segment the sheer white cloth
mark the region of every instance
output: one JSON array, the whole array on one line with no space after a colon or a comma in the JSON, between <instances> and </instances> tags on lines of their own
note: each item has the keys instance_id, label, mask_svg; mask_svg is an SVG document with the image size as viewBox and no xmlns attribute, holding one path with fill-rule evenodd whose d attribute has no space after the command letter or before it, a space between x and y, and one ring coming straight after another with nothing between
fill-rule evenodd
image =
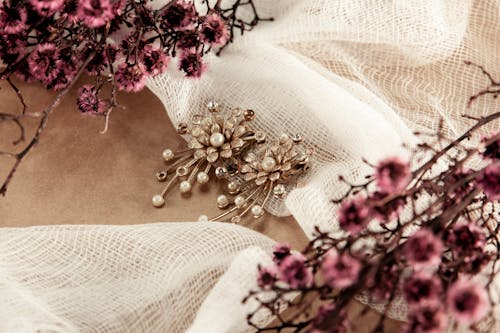
<instances>
[{"instance_id":1,"label":"sheer white cloth","mask_svg":"<svg viewBox=\"0 0 500 333\"><path fill-rule=\"evenodd\" d=\"M337 180L339 173L356 181L365 172L361 158L374 162L385 155L404 154L401 143L415 143L412 131L418 129L435 130L440 116L445 120L447 135L456 136L471 124L460 116L464 113L486 115L495 109L495 101L488 97L478 100L470 110L466 110L467 98L488 84L487 80L477 69L465 66L462 61L470 60L483 65L499 78L500 2L491 0L425 0L421 1L373 0L256 0L261 17L274 16L275 22L261 24L225 50L222 57L208 56L209 71L200 81L187 80L173 67L168 74L149 81L148 86L161 100L174 124L186 120L212 98L226 106L251 108L257 112L256 124L272 137L283 131L301 134L316 150L313 167L301 187L291 192L285 203L273 202L271 211L278 215L293 214L307 235L311 235L313 225L336 231L335 207L329 201L343 191ZM190 327L189 332L246 332L245 315L249 310L240 303L247 290L255 286L255 263L267 261L272 240L240 227L216 223L169 223L128 226L59 226L22 229L1 229L0 234L0 331L33 332L184 332ZM400 318L405 312L403 307L392 314Z\"/></svg>"}]
</instances>

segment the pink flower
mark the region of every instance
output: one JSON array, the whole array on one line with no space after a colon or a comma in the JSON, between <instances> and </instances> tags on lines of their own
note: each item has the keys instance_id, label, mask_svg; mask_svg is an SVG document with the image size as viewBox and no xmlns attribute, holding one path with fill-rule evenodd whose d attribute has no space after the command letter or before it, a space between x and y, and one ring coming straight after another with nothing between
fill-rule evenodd
<instances>
[{"instance_id":1,"label":"pink flower","mask_svg":"<svg viewBox=\"0 0 500 333\"><path fill-rule=\"evenodd\" d=\"M359 261L347 253L339 254L336 249L332 248L324 256L321 264L321 268L326 284L333 288L341 289L349 287L358 281L359 274L361 269L361 265Z\"/></svg>"},{"instance_id":2,"label":"pink flower","mask_svg":"<svg viewBox=\"0 0 500 333\"><path fill-rule=\"evenodd\" d=\"M179 38L177 42L177 47L180 49L190 49L194 48L196 49L200 44L200 36L198 31L196 30L186 30L182 31L179 31L178 34Z\"/></svg>"},{"instance_id":3,"label":"pink flower","mask_svg":"<svg viewBox=\"0 0 500 333\"><path fill-rule=\"evenodd\" d=\"M122 63L118 68L115 74L115 81L116 85L119 90L123 90L129 92L135 92L139 91L143 89L145 85L147 77L144 72L142 66L136 65L130 65L126 63Z\"/></svg>"},{"instance_id":4,"label":"pink flower","mask_svg":"<svg viewBox=\"0 0 500 333\"><path fill-rule=\"evenodd\" d=\"M48 17L61 10L64 6L64 0L29 0L29 1L31 5L40 15Z\"/></svg>"},{"instance_id":5,"label":"pink flower","mask_svg":"<svg viewBox=\"0 0 500 333\"><path fill-rule=\"evenodd\" d=\"M441 281L435 276L430 275L425 273L418 272L415 273L406 280L403 289L403 291L405 298L410 305L413 305L431 300L438 300L441 293L442 289Z\"/></svg>"},{"instance_id":6,"label":"pink flower","mask_svg":"<svg viewBox=\"0 0 500 333\"><path fill-rule=\"evenodd\" d=\"M338 213L339 224L342 229L351 233L354 234L358 233L365 228L368 223L370 219L370 210L365 198L359 196L349 201L345 201L342 203Z\"/></svg>"},{"instance_id":7,"label":"pink flower","mask_svg":"<svg viewBox=\"0 0 500 333\"><path fill-rule=\"evenodd\" d=\"M481 141L485 142L485 149L483 153L483 156L487 158L494 159L500 159L500 138L493 140L493 138L500 135L500 131L498 131L493 133L490 137L486 137ZM488 141L492 141L488 143L487 144Z\"/></svg>"},{"instance_id":8,"label":"pink flower","mask_svg":"<svg viewBox=\"0 0 500 333\"><path fill-rule=\"evenodd\" d=\"M165 9L161 16L164 21L166 28L185 28L192 24L196 22L198 15L194 6L192 2L187 1L183 0L176 0Z\"/></svg>"},{"instance_id":9,"label":"pink flower","mask_svg":"<svg viewBox=\"0 0 500 333\"><path fill-rule=\"evenodd\" d=\"M162 50L158 48L154 48L150 45L146 45L141 52L140 55L141 62L146 72L150 75L154 76L163 73L167 68L168 63L169 59L166 53Z\"/></svg>"},{"instance_id":10,"label":"pink flower","mask_svg":"<svg viewBox=\"0 0 500 333\"><path fill-rule=\"evenodd\" d=\"M375 275L368 278L367 283L369 289L373 294L377 298L382 300L389 299L394 290L399 284L400 277L401 275L401 271L395 260L391 260L391 261L384 264L379 268Z\"/></svg>"},{"instance_id":11,"label":"pink flower","mask_svg":"<svg viewBox=\"0 0 500 333\"><path fill-rule=\"evenodd\" d=\"M290 255L291 247L289 244L285 243L282 243L275 245L273 249L273 261L278 264L285 258Z\"/></svg>"},{"instance_id":12,"label":"pink flower","mask_svg":"<svg viewBox=\"0 0 500 333\"><path fill-rule=\"evenodd\" d=\"M388 193L392 193L402 191L409 183L411 174L410 169L410 164L399 157L390 157L392 158L387 158L381 161L376 168L375 178L377 185L382 192Z\"/></svg>"},{"instance_id":13,"label":"pink flower","mask_svg":"<svg viewBox=\"0 0 500 333\"><path fill-rule=\"evenodd\" d=\"M97 28L103 26L114 18L115 14L110 0L79 0L77 11L77 17L86 25L91 28Z\"/></svg>"},{"instance_id":14,"label":"pink flower","mask_svg":"<svg viewBox=\"0 0 500 333\"><path fill-rule=\"evenodd\" d=\"M202 18L202 22L200 28L200 33L204 41L208 43L212 46L221 46L227 43L229 39L230 35L228 28L220 14L216 12L213 12Z\"/></svg>"},{"instance_id":15,"label":"pink flower","mask_svg":"<svg viewBox=\"0 0 500 333\"><path fill-rule=\"evenodd\" d=\"M45 83L45 84L50 82L58 76L60 63L59 52L55 44L49 43L44 43L38 45L31 53L28 57L27 60L31 73L35 78Z\"/></svg>"},{"instance_id":16,"label":"pink flower","mask_svg":"<svg viewBox=\"0 0 500 333\"><path fill-rule=\"evenodd\" d=\"M487 294L485 290L473 282L465 280L459 280L450 287L447 293L447 303L448 309L459 323L466 324L477 322L483 318L487 313L489 309Z\"/></svg>"},{"instance_id":17,"label":"pink flower","mask_svg":"<svg viewBox=\"0 0 500 333\"><path fill-rule=\"evenodd\" d=\"M1 31L7 34L17 34L23 32L26 28L27 12L25 8L20 6L10 6L6 1L0 2L0 31Z\"/></svg>"},{"instance_id":18,"label":"pink flower","mask_svg":"<svg viewBox=\"0 0 500 333\"><path fill-rule=\"evenodd\" d=\"M477 183L483 190L491 201L500 200L500 161L491 164L486 167L478 178Z\"/></svg>"},{"instance_id":19,"label":"pink flower","mask_svg":"<svg viewBox=\"0 0 500 333\"><path fill-rule=\"evenodd\" d=\"M306 267L305 262L305 257L301 254L292 254L283 259L279 266L280 275L280 279L289 284L290 287L294 289L301 288L307 288L312 284L313 280L313 276L312 272L310 268Z\"/></svg>"},{"instance_id":20,"label":"pink flower","mask_svg":"<svg viewBox=\"0 0 500 333\"><path fill-rule=\"evenodd\" d=\"M370 202L371 211L371 215L378 220L383 223L387 222L394 219L398 217L405 204L405 199L400 197L394 198L388 201L384 200L389 196L385 193L377 191L370 195L367 201Z\"/></svg>"},{"instance_id":21,"label":"pink flower","mask_svg":"<svg viewBox=\"0 0 500 333\"><path fill-rule=\"evenodd\" d=\"M189 49L183 50L179 58L179 69L185 72L186 77L195 78L199 78L206 70L206 65L202 62L201 55L194 49Z\"/></svg>"},{"instance_id":22,"label":"pink flower","mask_svg":"<svg viewBox=\"0 0 500 333\"><path fill-rule=\"evenodd\" d=\"M478 253L483 252L486 244L486 236L482 229L474 223L470 221L461 220L454 225L451 229L448 229L444 237L447 244L452 250L457 257L469 257L474 256Z\"/></svg>"},{"instance_id":23,"label":"pink flower","mask_svg":"<svg viewBox=\"0 0 500 333\"><path fill-rule=\"evenodd\" d=\"M90 84L86 84L79 89L78 93L77 104L78 108L82 113L89 114L101 114L105 112L108 104L104 101L98 98L98 89L94 86Z\"/></svg>"},{"instance_id":24,"label":"pink flower","mask_svg":"<svg viewBox=\"0 0 500 333\"><path fill-rule=\"evenodd\" d=\"M276 266L272 265L272 266L263 267L263 268L259 266L259 270L258 275L257 282L260 288L267 289L271 288L278 279L278 275L279 273Z\"/></svg>"},{"instance_id":25,"label":"pink flower","mask_svg":"<svg viewBox=\"0 0 500 333\"><path fill-rule=\"evenodd\" d=\"M335 315L335 311L336 309L335 304L330 303L328 304L322 304L319 308L317 314L313 320L312 329L309 333L347 333L347 317L346 312L341 310Z\"/></svg>"},{"instance_id":26,"label":"pink flower","mask_svg":"<svg viewBox=\"0 0 500 333\"><path fill-rule=\"evenodd\" d=\"M434 301L429 302L425 302L416 306L411 308L408 317L408 323L405 332L408 333L438 333L443 332L447 325L447 318L441 306L440 302Z\"/></svg>"},{"instance_id":27,"label":"pink flower","mask_svg":"<svg viewBox=\"0 0 500 333\"><path fill-rule=\"evenodd\" d=\"M87 65L86 70L89 74L93 75L97 75L104 71L107 67L115 61L118 50L115 46L108 44L101 49L95 53L92 59ZM87 59L91 54L92 49L90 48L82 52L82 59ZM108 60L108 53L110 58Z\"/></svg>"},{"instance_id":28,"label":"pink flower","mask_svg":"<svg viewBox=\"0 0 500 333\"><path fill-rule=\"evenodd\" d=\"M404 246L403 252L409 263L413 265L414 268L418 270L427 266L431 266L438 265L441 261L441 257L443 249L443 245L441 239L435 236L430 230L425 229L421 229L413 234L406 242Z\"/></svg>"}]
</instances>

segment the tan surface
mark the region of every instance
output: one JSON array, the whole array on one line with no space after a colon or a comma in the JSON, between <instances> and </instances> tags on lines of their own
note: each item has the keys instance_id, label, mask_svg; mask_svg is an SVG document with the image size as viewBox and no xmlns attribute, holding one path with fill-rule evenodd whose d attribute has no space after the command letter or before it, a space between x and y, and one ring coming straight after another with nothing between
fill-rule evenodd
<instances>
[{"instance_id":1,"label":"tan surface","mask_svg":"<svg viewBox=\"0 0 500 333\"><path fill-rule=\"evenodd\" d=\"M146 90L138 94L120 94L118 100L126 109L117 109L112 113L109 131L105 134L98 134L104 124L103 117L91 117L80 114L75 106L76 87L69 94L52 115L40 143L21 165L4 198L0 198L0 226L23 226L53 224L132 224L165 221L196 221L200 213L215 217L219 212L214 200L218 192L214 186L207 186L202 190L196 186L192 198L185 198L175 189L168 198L166 208L154 209L151 204L151 196L161 190L162 185L155 181L154 174L162 165L161 153L165 147L178 148L185 143L176 133L160 102L153 94ZM267 216L251 226L255 229L277 240L290 240L297 245L304 244L305 238L292 218L278 218ZM26 86L20 84L24 90L31 110L36 112L49 103L53 95L34 85ZM2 83L0 93L1 108L9 111L20 108L15 96L7 85ZM16 126L3 123L0 127L0 142L4 144L0 149L16 134ZM12 160L0 156L0 173L3 178Z\"/></svg>"},{"instance_id":2,"label":"tan surface","mask_svg":"<svg viewBox=\"0 0 500 333\"><path fill-rule=\"evenodd\" d=\"M196 187L191 198L185 198L176 190L167 198L167 207L158 210L151 206L151 196L160 191L162 185L157 183L154 178L155 172L162 167L161 153L165 147L177 148L183 146L184 142L176 133L159 100L147 90L137 94L119 94L118 101L127 109L114 111L107 134L98 134L104 123L102 117L92 117L81 115L77 110L75 103L77 88L83 84L83 79L69 94L51 116L47 127L38 146L32 151L21 165L12 182L5 197L0 197L0 227L21 227L54 224L137 224L141 223L196 220L200 214L214 216L220 212L215 203L218 192L216 186L207 187L203 189ZM257 223L247 224L253 229L279 241L287 241L299 250L307 243L306 237L292 217L278 218L266 215ZM18 83L25 95L27 104L32 112L39 111L52 100L53 94L34 84L27 85ZM5 82L0 82L0 110L13 113L21 109L15 95ZM17 128L12 124L0 123L0 150L13 149L8 143L17 135ZM374 320L373 314L359 320L356 332L365 332ZM12 162L8 157L0 157L0 175L2 180ZM37 119L29 121L31 130Z\"/></svg>"}]
</instances>

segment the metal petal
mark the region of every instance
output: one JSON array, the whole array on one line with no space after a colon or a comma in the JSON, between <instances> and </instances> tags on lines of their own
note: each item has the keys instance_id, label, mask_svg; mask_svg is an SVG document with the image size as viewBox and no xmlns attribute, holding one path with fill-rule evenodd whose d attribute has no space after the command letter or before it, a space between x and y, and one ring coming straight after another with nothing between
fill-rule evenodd
<instances>
[{"instance_id":1,"label":"metal petal","mask_svg":"<svg viewBox=\"0 0 500 333\"><path fill-rule=\"evenodd\" d=\"M266 177L260 177L255 180L256 185L260 186L261 185L267 182L268 178Z\"/></svg>"},{"instance_id":2,"label":"metal petal","mask_svg":"<svg viewBox=\"0 0 500 333\"><path fill-rule=\"evenodd\" d=\"M231 147L234 148L239 148L243 146L244 145L244 141L240 138L238 138L234 139L231 143Z\"/></svg>"},{"instance_id":3,"label":"metal petal","mask_svg":"<svg viewBox=\"0 0 500 333\"><path fill-rule=\"evenodd\" d=\"M254 170L250 165L246 164L244 165L243 165L241 169L241 173L249 173L254 172Z\"/></svg>"},{"instance_id":4,"label":"metal petal","mask_svg":"<svg viewBox=\"0 0 500 333\"><path fill-rule=\"evenodd\" d=\"M244 176L244 180L247 181L249 181L254 179L258 176L257 175L256 173L246 173Z\"/></svg>"},{"instance_id":5,"label":"metal petal","mask_svg":"<svg viewBox=\"0 0 500 333\"><path fill-rule=\"evenodd\" d=\"M218 157L219 157L219 153L217 152L213 152L207 155L207 161L211 163L215 163L213 162L217 161Z\"/></svg>"},{"instance_id":6,"label":"metal petal","mask_svg":"<svg viewBox=\"0 0 500 333\"><path fill-rule=\"evenodd\" d=\"M188 147L192 149L200 149L204 147L204 145L203 145L195 139L193 139L188 143Z\"/></svg>"},{"instance_id":7,"label":"metal petal","mask_svg":"<svg viewBox=\"0 0 500 333\"><path fill-rule=\"evenodd\" d=\"M230 149L228 150L223 150L220 152L220 156L223 158L230 158L232 155L232 150Z\"/></svg>"}]
</instances>

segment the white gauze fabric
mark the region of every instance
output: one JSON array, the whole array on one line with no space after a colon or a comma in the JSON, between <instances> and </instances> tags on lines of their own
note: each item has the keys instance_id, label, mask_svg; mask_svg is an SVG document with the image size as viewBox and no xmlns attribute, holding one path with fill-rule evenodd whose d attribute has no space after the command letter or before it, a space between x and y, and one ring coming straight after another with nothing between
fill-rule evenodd
<instances>
[{"instance_id":1,"label":"white gauze fabric","mask_svg":"<svg viewBox=\"0 0 500 333\"><path fill-rule=\"evenodd\" d=\"M459 116L465 112L478 116L491 113L496 103L490 98L482 98L469 110L465 109L467 97L486 86L487 81L478 70L463 65L464 59L480 63L500 78L498 45L500 4L491 0L426 0L420 1L372 0L255 0L260 16L274 16L275 22L261 24L226 49L221 57L208 56L209 72L200 80L186 80L172 65L169 73L149 81L148 86L161 100L174 124L188 119L213 98L228 107L252 108L257 114L256 125L274 139L282 132L300 133L315 150L312 169L299 188L290 193L285 203L273 202L269 210L278 215L293 214L309 237L315 224L333 231L338 230L332 198L342 194L342 187L337 180L339 173L355 181L367 171L360 159L365 158L372 162L387 155L404 154L400 144L416 142L411 130L435 130L439 117L445 118L446 132L451 138L463 131L470 124ZM239 226L216 223L152 223L127 226L60 226L1 229L0 237L0 332L164 332L217 333L250 331L243 322L252 304L245 308L240 302L248 289L255 288L256 263L268 262L272 240ZM403 312L396 309L392 315L402 318ZM486 129L498 128L498 122Z\"/></svg>"}]
</instances>

